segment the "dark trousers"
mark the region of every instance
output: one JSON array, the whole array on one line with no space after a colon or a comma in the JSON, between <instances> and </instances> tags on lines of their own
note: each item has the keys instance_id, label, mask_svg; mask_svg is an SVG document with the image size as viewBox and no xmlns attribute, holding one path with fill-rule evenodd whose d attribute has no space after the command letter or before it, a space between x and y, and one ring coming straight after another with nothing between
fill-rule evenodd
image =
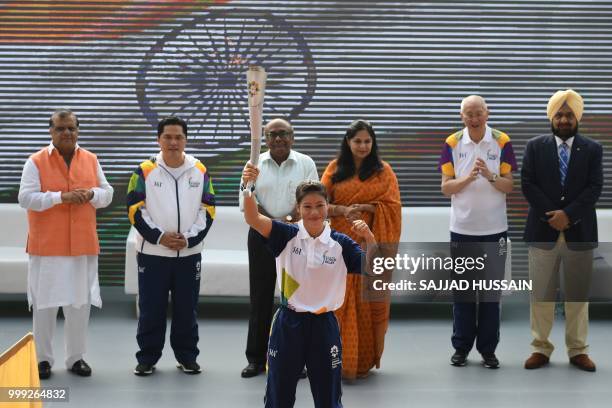
<instances>
[{"instance_id":1,"label":"dark trousers","mask_svg":"<svg viewBox=\"0 0 612 408\"><path fill-rule=\"evenodd\" d=\"M250 287L250 310L248 334L246 350L246 357L249 363L265 364L266 360L267 348L274 307L274 293L276 282L276 265L274 256L264 244L264 238L254 229L250 228L248 235L249 281Z\"/></svg>"},{"instance_id":2,"label":"dark trousers","mask_svg":"<svg viewBox=\"0 0 612 408\"><path fill-rule=\"evenodd\" d=\"M150 364L155 364L161 356L165 340L168 294L171 294L172 317L170 342L176 358L179 363L195 362L199 352L197 345L198 341L197 306L200 287L201 263L201 255L197 254L186 257L165 257L149 255L138 253L137 258L138 263L139 303L140 314L137 331L137 340L140 350L135 354L139 363Z\"/></svg>"},{"instance_id":3,"label":"dark trousers","mask_svg":"<svg viewBox=\"0 0 612 408\"><path fill-rule=\"evenodd\" d=\"M499 342L500 316L500 291L480 291L468 290L454 293L453 314L453 333L451 339L453 347L457 350L468 353L476 341L476 349L482 354L494 353ZM454 274L453 279L463 279L471 281L478 279L490 280L495 279L503 279L505 269L507 232L483 236L474 236L459 234L451 232L451 254L452 258L465 257L470 257L474 258L486 256L484 263L484 271L468 271L459 276Z\"/></svg>"},{"instance_id":4,"label":"dark trousers","mask_svg":"<svg viewBox=\"0 0 612 408\"><path fill-rule=\"evenodd\" d=\"M282 306L277 313L273 323L268 348L268 367L265 404L265 408L289 408L294 407L296 388L302 368L306 365L315 408L342 408L341 400L342 390L341 386L342 352L341 342L338 324L333 311L317 315L310 313L299 313Z\"/></svg>"}]
</instances>

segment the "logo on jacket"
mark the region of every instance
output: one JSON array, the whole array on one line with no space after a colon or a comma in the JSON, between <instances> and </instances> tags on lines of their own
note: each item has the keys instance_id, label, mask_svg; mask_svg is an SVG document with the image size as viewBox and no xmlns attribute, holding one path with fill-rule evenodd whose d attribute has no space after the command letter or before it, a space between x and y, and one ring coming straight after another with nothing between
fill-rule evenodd
<instances>
[{"instance_id":1,"label":"logo on jacket","mask_svg":"<svg viewBox=\"0 0 612 408\"><path fill-rule=\"evenodd\" d=\"M300 255L302 254L302 248L294 247L293 247L291 251L293 254Z\"/></svg>"},{"instance_id":2,"label":"logo on jacket","mask_svg":"<svg viewBox=\"0 0 612 408\"><path fill-rule=\"evenodd\" d=\"M491 150L488 150L487 153L487 159L491 161L493 161L497 160L498 156L499 155L491 153Z\"/></svg>"},{"instance_id":3,"label":"logo on jacket","mask_svg":"<svg viewBox=\"0 0 612 408\"><path fill-rule=\"evenodd\" d=\"M160 187L161 189L162 185L162 182L160 181L155 181L154 184L155 187Z\"/></svg>"},{"instance_id":4,"label":"logo on jacket","mask_svg":"<svg viewBox=\"0 0 612 408\"><path fill-rule=\"evenodd\" d=\"M189 188L198 188L200 186L201 182L199 181L193 181L191 176L188 181Z\"/></svg>"},{"instance_id":5,"label":"logo on jacket","mask_svg":"<svg viewBox=\"0 0 612 408\"><path fill-rule=\"evenodd\" d=\"M341 364L339 349L337 345L333 345L330 350L331 360L331 368L334 369L338 367Z\"/></svg>"},{"instance_id":6,"label":"logo on jacket","mask_svg":"<svg viewBox=\"0 0 612 408\"><path fill-rule=\"evenodd\" d=\"M326 264L332 265L335 264L336 260L336 258L334 257L327 256L327 251L325 251L322 256L322 261L321 265Z\"/></svg>"},{"instance_id":7,"label":"logo on jacket","mask_svg":"<svg viewBox=\"0 0 612 408\"><path fill-rule=\"evenodd\" d=\"M499 239L499 256L501 256L507 253L507 246L506 239L503 237Z\"/></svg>"}]
</instances>

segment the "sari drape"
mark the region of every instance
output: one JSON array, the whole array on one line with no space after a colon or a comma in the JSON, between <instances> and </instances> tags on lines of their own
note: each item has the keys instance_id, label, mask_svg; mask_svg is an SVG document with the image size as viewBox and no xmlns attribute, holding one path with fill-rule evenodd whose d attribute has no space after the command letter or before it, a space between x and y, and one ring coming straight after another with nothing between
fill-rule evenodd
<instances>
[{"instance_id":1,"label":"sari drape","mask_svg":"<svg viewBox=\"0 0 612 408\"><path fill-rule=\"evenodd\" d=\"M374 301L363 296L368 284L368 277L356 274L348 274L344 305L335 312L340 327L343 351L343 377L350 379L367 376L370 369L374 367L379 368L384 345L384 338L388 325L390 300L388 295ZM328 166L323 175L321 180L327 189L331 204L349 206L353 204L370 204L375 206L375 213L362 212L362 218L368 225L381 246L382 256L395 256L401 230L401 205L399 188L396 176L388 164L383 161L383 170L362 181L356 176L338 183L332 183L332 176L336 171L337 163L335 159ZM349 236L364 248L363 243L351 230L351 224L342 216L330 217L332 228Z\"/></svg>"}]
</instances>

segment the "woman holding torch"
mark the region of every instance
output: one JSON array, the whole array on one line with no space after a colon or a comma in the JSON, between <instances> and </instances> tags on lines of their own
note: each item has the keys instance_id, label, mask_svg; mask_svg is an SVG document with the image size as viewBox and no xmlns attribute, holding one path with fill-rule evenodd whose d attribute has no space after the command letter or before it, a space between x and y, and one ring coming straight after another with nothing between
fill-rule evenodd
<instances>
[{"instance_id":1,"label":"woman holding torch","mask_svg":"<svg viewBox=\"0 0 612 408\"><path fill-rule=\"evenodd\" d=\"M328 201L325 188L319 181L306 181L297 186L296 193L297 210L301 219L297 224L288 224L271 219L259 213L254 195L247 195L244 199L244 220L266 239L266 244L276 258L277 279L281 295L281 306L274 317L268 347L268 368L265 407L285 408L294 406L296 387L301 370L306 365L316 408L341 408L341 388L342 350L338 325L333 312L341 306L344 301L347 273L360 273L363 251L352 239L331 229L327 221ZM353 223L353 232L367 244L369 258L377 246L375 238L365 222L356 219ZM260 170L248 162L242 174L242 186L254 184Z\"/></svg>"}]
</instances>

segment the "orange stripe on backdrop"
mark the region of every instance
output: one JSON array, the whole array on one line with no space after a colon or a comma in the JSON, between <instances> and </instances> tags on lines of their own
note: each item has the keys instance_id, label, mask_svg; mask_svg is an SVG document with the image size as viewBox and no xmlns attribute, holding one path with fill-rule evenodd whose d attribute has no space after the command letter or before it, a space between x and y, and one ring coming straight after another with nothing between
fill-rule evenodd
<instances>
[{"instance_id":1,"label":"orange stripe on backdrop","mask_svg":"<svg viewBox=\"0 0 612 408\"><path fill-rule=\"evenodd\" d=\"M61 44L79 43L93 40L116 39L124 35L137 33L174 18L197 10L201 11L212 5L225 3L230 0L99 0L95 1L79 0L65 0L61 2L51 1L33 1L11 2L0 8L0 43L38 44L42 43Z\"/></svg>"}]
</instances>

